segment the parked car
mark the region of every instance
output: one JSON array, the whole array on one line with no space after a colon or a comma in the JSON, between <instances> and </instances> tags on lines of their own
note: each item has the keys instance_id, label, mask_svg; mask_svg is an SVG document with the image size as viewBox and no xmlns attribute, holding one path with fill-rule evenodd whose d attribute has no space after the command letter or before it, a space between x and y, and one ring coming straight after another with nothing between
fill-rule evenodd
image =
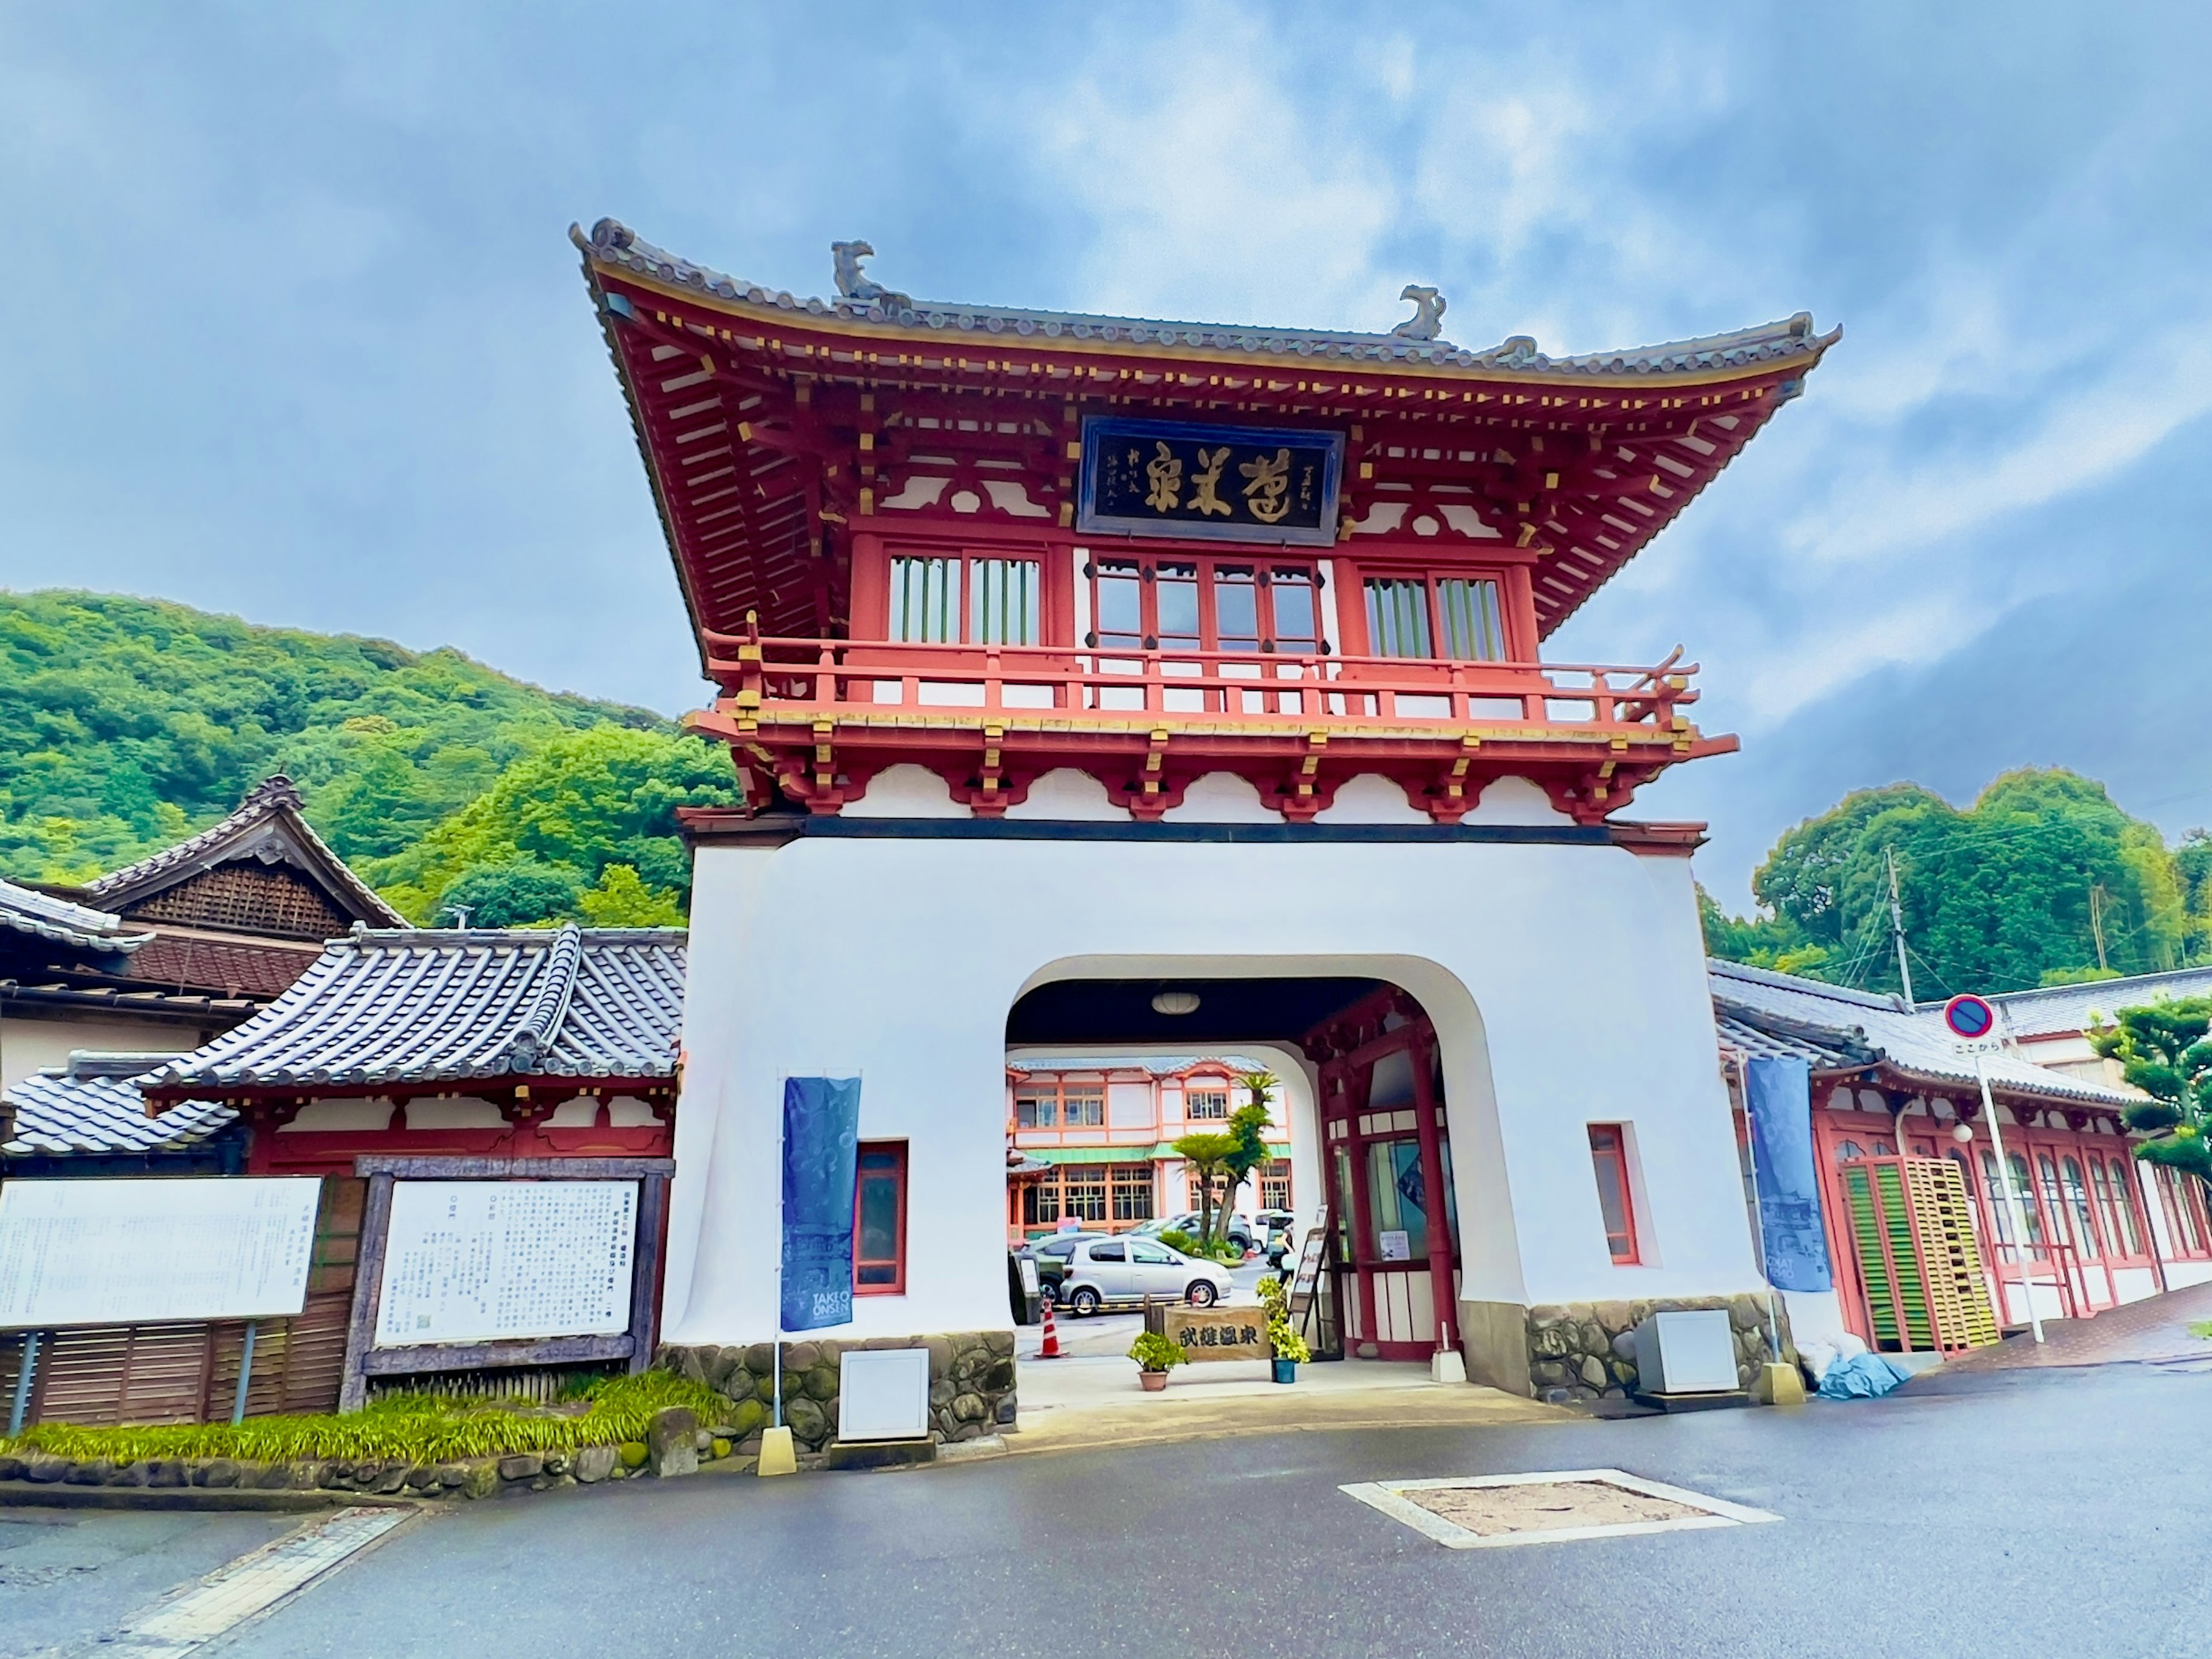
<instances>
[{"instance_id":1,"label":"parked car","mask_svg":"<svg viewBox=\"0 0 2212 1659\"><path fill-rule=\"evenodd\" d=\"M1196 1211L1143 1223L1134 1231L1142 1235L1156 1237L1165 1231L1178 1231L1197 1237L1200 1218ZM1226 1230L1229 1241L1249 1254L1265 1236L1249 1216L1239 1213L1231 1216Z\"/></svg>"},{"instance_id":2,"label":"parked car","mask_svg":"<svg viewBox=\"0 0 2212 1659\"><path fill-rule=\"evenodd\" d=\"M1108 1239L1092 1237L1077 1244L1068 1257L1058 1299L1077 1316L1089 1316L1106 1306L1141 1302L1147 1296L1180 1297L1196 1306L1209 1306L1230 1295L1233 1285L1228 1271L1216 1263L1193 1259L1152 1237L1131 1234Z\"/></svg>"},{"instance_id":3,"label":"parked car","mask_svg":"<svg viewBox=\"0 0 2212 1659\"><path fill-rule=\"evenodd\" d=\"M1036 1261L1041 1296L1056 1303L1064 1299L1060 1291L1070 1255L1079 1244L1094 1239L1103 1239L1109 1236L1095 1232L1073 1232L1056 1234L1032 1241L1017 1254L1026 1254Z\"/></svg>"}]
</instances>

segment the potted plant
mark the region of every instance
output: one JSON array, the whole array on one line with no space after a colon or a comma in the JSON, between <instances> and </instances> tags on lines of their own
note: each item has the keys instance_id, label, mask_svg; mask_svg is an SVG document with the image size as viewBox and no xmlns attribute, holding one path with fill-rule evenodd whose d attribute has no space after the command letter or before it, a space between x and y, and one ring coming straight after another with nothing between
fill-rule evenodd
<instances>
[{"instance_id":1,"label":"potted plant","mask_svg":"<svg viewBox=\"0 0 2212 1659\"><path fill-rule=\"evenodd\" d=\"M1271 1347L1273 1379L1277 1383L1294 1383L1297 1364L1310 1361L1310 1352L1306 1343L1292 1327L1285 1290L1279 1280L1262 1279L1257 1290L1267 1313L1267 1334Z\"/></svg>"},{"instance_id":2,"label":"potted plant","mask_svg":"<svg viewBox=\"0 0 2212 1659\"><path fill-rule=\"evenodd\" d=\"M1182 1346L1158 1332L1147 1331L1137 1336L1127 1355L1139 1364L1140 1385L1147 1391L1160 1391L1165 1388L1170 1368L1188 1362Z\"/></svg>"}]
</instances>

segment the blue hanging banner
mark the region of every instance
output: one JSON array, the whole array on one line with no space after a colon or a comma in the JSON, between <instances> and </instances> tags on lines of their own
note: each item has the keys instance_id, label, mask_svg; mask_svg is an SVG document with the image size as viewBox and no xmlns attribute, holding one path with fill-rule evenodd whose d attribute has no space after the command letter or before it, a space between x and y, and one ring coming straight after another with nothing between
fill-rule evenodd
<instances>
[{"instance_id":1,"label":"blue hanging banner","mask_svg":"<svg viewBox=\"0 0 2212 1659\"><path fill-rule=\"evenodd\" d=\"M1833 1288L1818 1187L1817 1161L1811 1133L1809 1063L1801 1057L1754 1057L1746 1063L1747 1115L1754 1157L1766 1276L1775 1287L1792 1291L1823 1291Z\"/></svg>"},{"instance_id":2,"label":"blue hanging banner","mask_svg":"<svg viewBox=\"0 0 2212 1659\"><path fill-rule=\"evenodd\" d=\"M787 1078L784 1086L781 1329L805 1332L851 1322L858 1112L860 1079Z\"/></svg>"}]
</instances>

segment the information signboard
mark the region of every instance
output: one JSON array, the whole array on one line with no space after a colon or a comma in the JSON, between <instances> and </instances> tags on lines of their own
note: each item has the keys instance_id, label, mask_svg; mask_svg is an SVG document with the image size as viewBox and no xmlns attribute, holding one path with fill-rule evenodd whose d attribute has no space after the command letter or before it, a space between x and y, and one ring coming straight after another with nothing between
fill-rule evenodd
<instances>
[{"instance_id":1,"label":"information signboard","mask_svg":"<svg viewBox=\"0 0 2212 1659\"><path fill-rule=\"evenodd\" d=\"M317 1178L136 1178L10 1180L0 1192L0 1328L37 1330L182 1321L278 1318L298 1315L303 1308L321 1182Z\"/></svg>"},{"instance_id":2,"label":"information signboard","mask_svg":"<svg viewBox=\"0 0 2212 1659\"><path fill-rule=\"evenodd\" d=\"M1272 1358L1273 1351L1267 1336L1265 1310L1254 1306L1198 1309L1173 1305L1164 1310L1163 1334L1181 1346L1190 1361Z\"/></svg>"},{"instance_id":3,"label":"information signboard","mask_svg":"<svg viewBox=\"0 0 2212 1659\"><path fill-rule=\"evenodd\" d=\"M1313 1297L1322 1264L1322 1251L1327 1240L1326 1218L1309 1232L1297 1261L1289 1294L1289 1309L1293 1316L1303 1315Z\"/></svg>"},{"instance_id":4,"label":"information signboard","mask_svg":"<svg viewBox=\"0 0 2212 1659\"><path fill-rule=\"evenodd\" d=\"M627 1331L632 1321L639 1193L635 1181L400 1181L393 1185L374 1338L378 1348L474 1343L541 1337L601 1335Z\"/></svg>"}]
</instances>

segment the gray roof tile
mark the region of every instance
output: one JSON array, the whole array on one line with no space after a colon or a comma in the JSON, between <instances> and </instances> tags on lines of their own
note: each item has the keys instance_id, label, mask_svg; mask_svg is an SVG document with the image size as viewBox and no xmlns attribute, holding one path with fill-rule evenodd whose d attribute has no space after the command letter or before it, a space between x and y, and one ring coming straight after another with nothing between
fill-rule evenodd
<instances>
[{"instance_id":1,"label":"gray roof tile","mask_svg":"<svg viewBox=\"0 0 2212 1659\"><path fill-rule=\"evenodd\" d=\"M2073 985L2023 991L1992 996L2014 1034L2019 1036L2051 1036L2086 1030L2093 1013L2100 1013L2109 1019L2119 1009L2144 1006L2164 998L2181 999L2212 995L2212 968L2196 968Z\"/></svg>"},{"instance_id":2,"label":"gray roof tile","mask_svg":"<svg viewBox=\"0 0 2212 1659\"><path fill-rule=\"evenodd\" d=\"M873 299L799 297L696 264L645 241L617 221L602 218L587 234L572 226L571 237L589 258L651 280L693 289L720 300L774 313L908 329L1030 337L1041 345L1058 339L1159 344L1176 348L1518 371L1544 371L1569 375L1636 377L1700 372L1798 357L1816 358L1840 336L1840 329L1816 336L1809 313L1756 327L1636 349L1554 357L1541 352L1528 337L1513 337L1486 350L1468 350L1443 340L1421 341L1394 335L1202 324L920 301L889 292Z\"/></svg>"},{"instance_id":3,"label":"gray roof tile","mask_svg":"<svg viewBox=\"0 0 2212 1659\"><path fill-rule=\"evenodd\" d=\"M155 937L150 932L131 932L121 917L0 880L0 926L18 933L75 948L122 954L135 951Z\"/></svg>"},{"instance_id":4,"label":"gray roof tile","mask_svg":"<svg viewBox=\"0 0 2212 1659\"><path fill-rule=\"evenodd\" d=\"M172 1096L184 1091L436 1085L501 1076L662 1079L674 1075L684 988L686 935L682 929L580 929L572 925L560 929L357 931L329 944L314 966L263 1013L144 1079L146 1088Z\"/></svg>"},{"instance_id":5,"label":"gray roof tile","mask_svg":"<svg viewBox=\"0 0 2212 1659\"><path fill-rule=\"evenodd\" d=\"M1736 1044L1750 1053L1799 1053L1822 1071L1883 1062L1916 1079L1948 1086L1974 1088L1974 1069L1958 1054L1936 1010L1910 1011L1900 1000L1715 959L1708 963L1711 991L1723 1042L1737 1032L1752 1040ZM2136 1098L2128 1093L2079 1080L2000 1050L1985 1060L1991 1085L2008 1094L2045 1097L2055 1103L2119 1106Z\"/></svg>"},{"instance_id":6,"label":"gray roof tile","mask_svg":"<svg viewBox=\"0 0 2212 1659\"><path fill-rule=\"evenodd\" d=\"M9 1156L136 1153L175 1151L209 1139L236 1119L234 1110L216 1103L187 1102L152 1118L133 1080L173 1057L167 1054L78 1052L64 1066L46 1068L19 1081L6 1091L6 1104L14 1113L13 1135L0 1151Z\"/></svg>"}]
</instances>

